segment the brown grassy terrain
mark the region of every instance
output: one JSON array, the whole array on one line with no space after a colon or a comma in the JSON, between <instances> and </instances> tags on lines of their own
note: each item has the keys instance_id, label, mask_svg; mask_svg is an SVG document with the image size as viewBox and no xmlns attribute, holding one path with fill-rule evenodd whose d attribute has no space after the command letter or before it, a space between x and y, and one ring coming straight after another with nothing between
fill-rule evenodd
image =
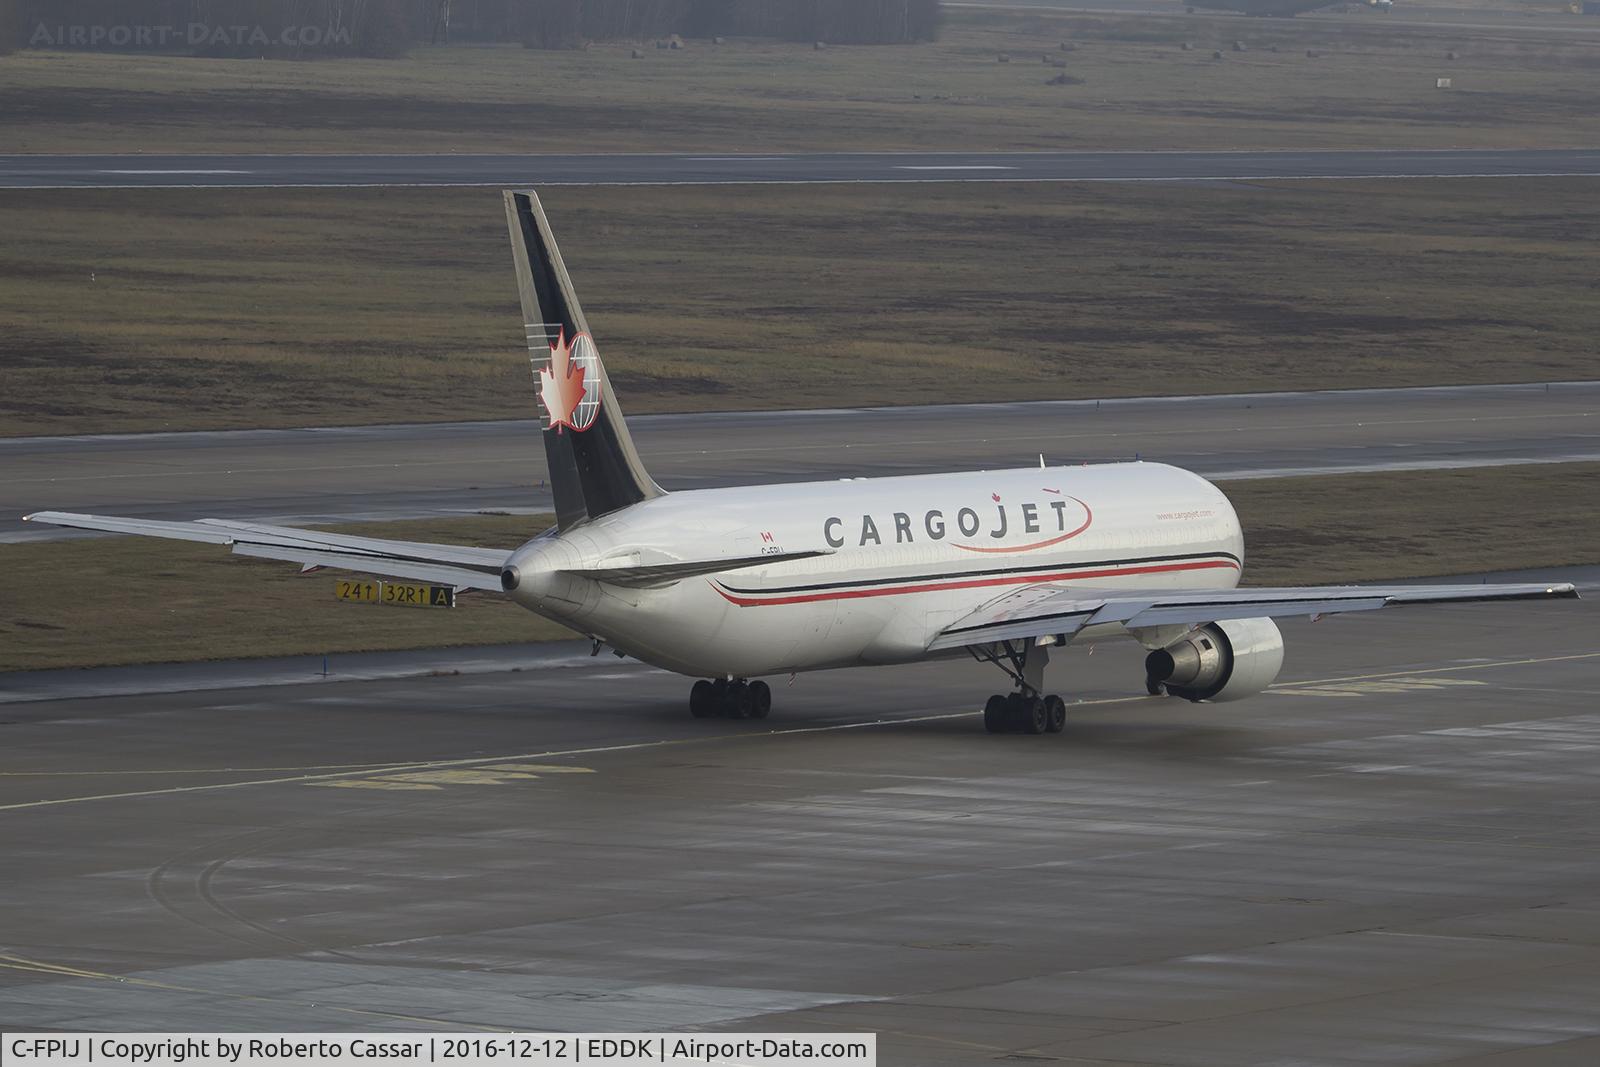
<instances>
[{"instance_id":1,"label":"brown grassy terrain","mask_svg":"<svg viewBox=\"0 0 1600 1067\"><path fill-rule=\"evenodd\" d=\"M523 642L571 635L491 594L464 595L455 610L423 610L336 602L331 571L301 576L292 565L237 559L217 547L132 537L0 546L0 670ZM1316 584L1600 562L1600 546L1592 536L1600 493L1600 463L1235 482L1225 485L1247 531L1247 579L1253 584ZM353 527L366 535L513 547L545 525L525 517L486 516ZM1538 501L1538 523L1526 518L1530 501ZM39 577L73 575L71 584Z\"/></svg>"},{"instance_id":2,"label":"brown grassy terrain","mask_svg":"<svg viewBox=\"0 0 1600 1067\"><path fill-rule=\"evenodd\" d=\"M1222 484L1246 532L1246 582L1257 585L1335 583L1600 563L1600 540L1593 534L1600 517L1600 464L1589 463L1237 481Z\"/></svg>"},{"instance_id":3,"label":"brown grassy terrain","mask_svg":"<svg viewBox=\"0 0 1600 1067\"><path fill-rule=\"evenodd\" d=\"M942 41L921 45L831 48L742 40L718 46L696 40L681 52L654 50L633 61L628 44L599 45L583 52L538 52L515 47L421 48L406 60L272 61L28 51L0 60L0 142L11 152L202 151L740 151L917 148L1151 148L1589 146L1600 140L1600 37L1584 32L1586 20L1545 15L1532 33L1355 12L1351 17L1279 20L1170 15L1075 15L1036 11L954 11ZM1046 86L1056 71L1040 61L1048 53L1082 84ZM1238 39L1250 50L1211 59ZM1455 78L1453 92L1433 88L1439 74Z\"/></svg>"},{"instance_id":4,"label":"brown grassy terrain","mask_svg":"<svg viewBox=\"0 0 1600 1067\"><path fill-rule=\"evenodd\" d=\"M625 408L631 411L791 407L1593 378L1600 332L1600 202L1587 179L1204 184L1013 184L789 187L553 188L546 203ZM534 411L499 194L488 189L7 192L0 207L0 434L359 423L526 416Z\"/></svg>"},{"instance_id":5,"label":"brown grassy terrain","mask_svg":"<svg viewBox=\"0 0 1600 1067\"><path fill-rule=\"evenodd\" d=\"M570 632L519 608L496 594L460 594L456 609L421 609L335 601L336 571L300 574L294 565L231 556L225 547L122 537L0 546L0 670L327 653L362 650L535 641L572 636ZM367 524L348 530L366 535L514 548L548 524L544 519L482 515L471 519Z\"/></svg>"}]
</instances>

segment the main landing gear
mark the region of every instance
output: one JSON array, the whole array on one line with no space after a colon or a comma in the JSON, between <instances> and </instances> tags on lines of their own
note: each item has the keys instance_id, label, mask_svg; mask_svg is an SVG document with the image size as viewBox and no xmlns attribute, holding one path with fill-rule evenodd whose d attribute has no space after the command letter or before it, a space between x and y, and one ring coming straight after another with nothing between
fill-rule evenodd
<instances>
[{"instance_id":1,"label":"main landing gear","mask_svg":"<svg viewBox=\"0 0 1600 1067\"><path fill-rule=\"evenodd\" d=\"M1043 697L1016 692L1007 695L996 694L989 697L984 709L984 726L989 733L1005 733L1010 732L1034 734L1059 733L1064 729L1066 714L1065 702L1058 696L1053 694Z\"/></svg>"},{"instance_id":2,"label":"main landing gear","mask_svg":"<svg viewBox=\"0 0 1600 1067\"><path fill-rule=\"evenodd\" d=\"M1008 641L968 649L977 660L994 664L1012 677L1016 684L1016 692L989 696L983 714L985 729L990 733L1018 733L1037 734L1062 732L1066 719L1066 705L1058 695L1042 693L1044 667L1048 661L1048 646Z\"/></svg>"},{"instance_id":3,"label":"main landing gear","mask_svg":"<svg viewBox=\"0 0 1600 1067\"><path fill-rule=\"evenodd\" d=\"M699 680L692 686L689 703L691 713L695 718L766 719L771 710L771 689L765 682L759 680L752 682L741 679Z\"/></svg>"}]
</instances>

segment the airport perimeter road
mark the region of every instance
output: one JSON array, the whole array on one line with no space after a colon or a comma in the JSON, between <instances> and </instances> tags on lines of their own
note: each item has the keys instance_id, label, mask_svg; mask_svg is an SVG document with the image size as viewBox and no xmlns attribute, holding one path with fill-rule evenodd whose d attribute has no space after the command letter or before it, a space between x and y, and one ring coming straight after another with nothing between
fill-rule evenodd
<instances>
[{"instance_id":1,"label":"airport perimeter road","mask_svg":"<svg viewBox=\"0 0 1600 1067\"><path fill-rule=\"evenodd\" d=\"M877 1030L885 1067L1034 1061L1145 1063L1592 1063L1600 1043L1600 816L1594 755L1600 744L1600 615L1593 600L1409 609L1286 626L1286 683L1252 701L1210 707L1143 697L1139 650L1117 645L1057 657L1052 682L1075 698L1063 736L987 736L974 709L1002 676L972 661L801 676L764 723L690 719L684 679L604 656L583 666L496 674L8 705L0 754L0 853L7 857L0 1015L13 1028L90 1030L655 1029Z\"/></svg>"},{"instance_id":2,"label":"airport perimeter road","mask_svg":"<svg viewBox=\"0 0 1600 1067\"><path fill-rule=\"evenodd\" d=\"M338 186L803 183L1008 180L1023 181L1226 180L1280 178L1527 176L1600 176L1600 149L1467 149L1206 152L812 153L754 155L682 154L531 155L422 154L138 155L0 155L0 188Z\"/></svg>"},{"instance_id":3,"label":"airport perimeter road","mask_svg":"<svg viewBox=\"0 0 1600 1067\"><path fill-rule=\"evenodd\" d=\"M666 415L629 418L646 465L668 490L753 483L1033 466L1042 454L1051 465L1138 458L1176 463L1217 479L1600 459L1600 382L1525 385L735 414ZM20 522L21 515L38 510L92 511L152 518L222 517L282 521L358 521L497 510L548 511L544 460L536 423L521 421L294 430L0 439L0 542L83 535Z\"/></svg>"}]
</instances>

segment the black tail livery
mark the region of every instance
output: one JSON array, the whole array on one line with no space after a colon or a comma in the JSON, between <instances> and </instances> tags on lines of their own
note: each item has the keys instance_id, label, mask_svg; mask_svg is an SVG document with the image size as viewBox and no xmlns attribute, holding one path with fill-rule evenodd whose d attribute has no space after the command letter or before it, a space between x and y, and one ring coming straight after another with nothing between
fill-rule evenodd
<instances>
[{"instance_id":1,"label":"black tail livery","mask_svg":"<svg viewBox=\"0 0 1600 1067\"><path fill-rule=\"evenodd\" d=\"M544 414L542 431L559 529L564 530L663 493L644 469L633 444L540 201L534 192L507 191L504 195L528 347L536 385Z\"/></svg>"}]
</instances>

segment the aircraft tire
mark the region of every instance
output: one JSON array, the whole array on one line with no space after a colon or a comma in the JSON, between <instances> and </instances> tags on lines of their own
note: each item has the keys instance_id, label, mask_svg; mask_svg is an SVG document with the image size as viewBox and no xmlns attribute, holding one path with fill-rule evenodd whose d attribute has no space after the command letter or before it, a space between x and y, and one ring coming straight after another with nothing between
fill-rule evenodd
<instances>
[{"instance_id":1,"label":"aircraft tire","mask_svg":"<svg viewBox=\"0 0 1600 1067\"><path fill-rule=\"evenodd\" d=\"M711 681L702 679L695 682L691 689L689 703L692 716L696 718L706 718L711 717L716 714L718 704L715 687Z\"/></svg>"},{"instance_id":2,"label":"aircraft tire","mask_svg":"<svg viewBox=\"0 0 1600 1067\"><path fill-rule=\"evenodd\" d=\"M1162 683L1154 678L1147 675L1146 684L1147 693L1151 696L1163 696L1167 694Z\"/></svg>"},{"instance_id":3,"label":"aircraft tire","mask_svg":"<svg viewBox=\"0 0 1600 1067\"><path fill-rule=\"evenodd\" d=\"M751 701L751 717L758 719L766 719L770 713L772 700L770 687L767 683L758 680L749 684L748 690Z\"/></svg>"},{"instance_id":4,"label":"aircraft tire","mask_svg":"<svg viewBox=\"0 0 1600 1067\"><path fill-rule=\"evenodd\" d=\"M1026 732L1026 709L1024 697L1020 693L1014 692L1005 696L1005 727L1007 732Z\"/></svg>"},{"instance_id":5,"label":"aircraft tire","mask_svg":"<svg viewBox=\"0 0 1600 1067\"><path fill-rule=\"evenodd\" d=\"M1046 732L1048 725L1048 718L1043 701L1037 697L1023 698L1020 702L1022 732L1036 735Z\"/></svg>"},{"instance_id":6,"label":"aircraft tire","mask_svg":"<svg viewBox=\"0 0 1600 1067\"><path fill-rule=\"evenodd\" d=\"M723 699L723 706L726 716L731 719L746 719L752 716L752 696L749 685L740 682L736 682L728 686Z\"/></svg>"},{"instance_id":7,"label":"aircraft tire","mask_svg":"<svg viewBox=\"0 0 1600 1067\"><path fill-rule=\"evenodd\" d=\"M1064 729L1066 718L1066 707L1063 699L1053 694L1045 698L1044 704L1047 716L1047 733L1061 733Z\"/></svg>"},{"instance_id":8,"label":"aircraft tire","mask_svg":"<svg viewBox=\"0 0 1600 1067\"><path fill-rule=\"evenodd\" d=\"M984 707L983 718L985 728L988 733L995 734L1006 732L1009 707L1005 696L996 694L989 697Z\"/></svg>"}]
</instances>

